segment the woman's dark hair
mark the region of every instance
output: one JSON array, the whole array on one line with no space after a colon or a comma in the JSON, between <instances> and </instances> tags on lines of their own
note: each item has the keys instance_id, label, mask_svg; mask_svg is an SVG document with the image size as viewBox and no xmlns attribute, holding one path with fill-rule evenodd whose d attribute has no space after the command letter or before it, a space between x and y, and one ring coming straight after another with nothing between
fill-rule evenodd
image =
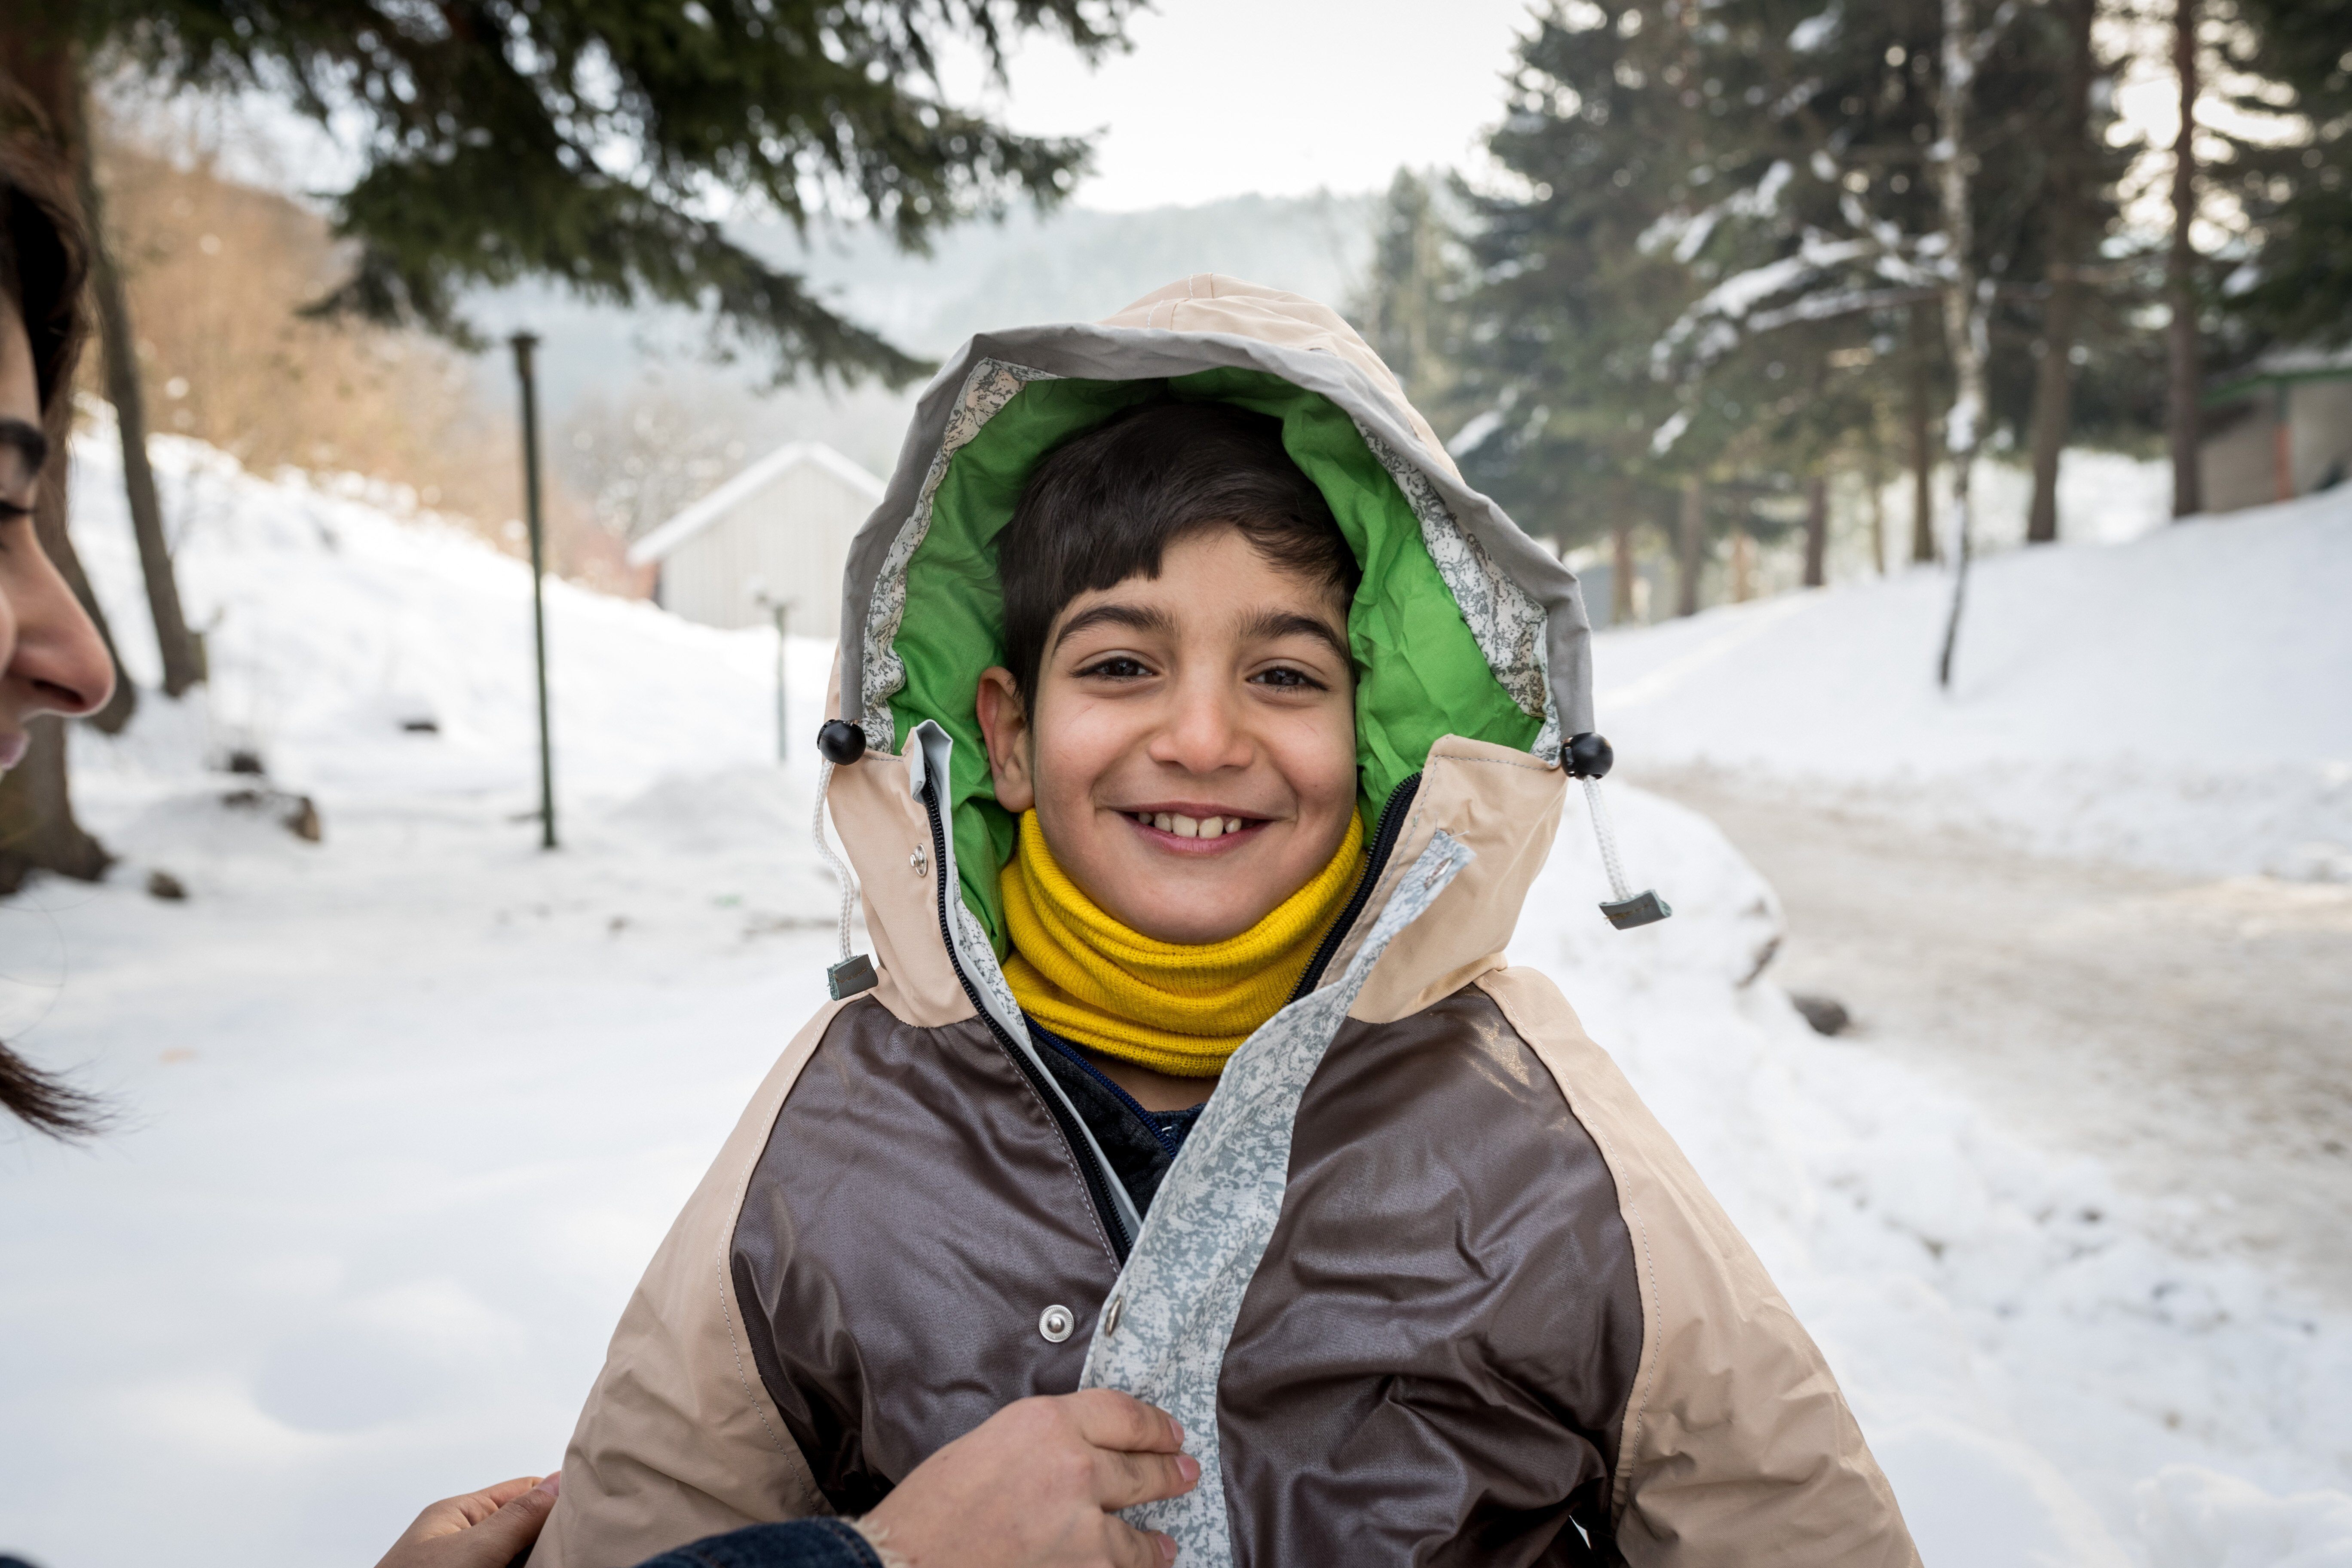
<instances>
[{"instance_id":1,"label":"woman's dark hair","mask_svg":"<svg viewBox=\"0 0 2352 1568\"><path fill-rule=\"evenodd\" d=\"M1217 526L1235 526L1269 563L1326 585L1341 603L1353 597L1361 571L1322 493L1286 455L1279 420L1224 404L1159 401L1135 406L1053 448L1034 468L996 549L1003 599L1007 663L1024 705L1033 711L1047 635L1056 616L1076 597L1139 574L1156 578L1165 549L1186 536Z\"/></svg>"},{"instance_id":2,"label":"woman's dark hair","mask_svg":"<svg viewBox=\"0 0 2352 1568\"><path fill-rule=\"evenodd\" d=\"M0 132L0 296L13 302L22 316L30 341L44 421L53 437L61 437L69 416L74 372L87 335L86 288L89 250L78 207L56 158L44 156L42 142L30 132Z\"/></svg>"},{"instance_id":3,"label":"woman's dark hair","mask_svg":"<svg viewBox=\"0 0 2352 1568\"><path fill-rule=\"evenodd\" d=\"M31 343L43 421L54 452L61 452L69 422L73 372L87 332L84 288L89 251L75 203L51 168L61 160L44 159L27 132L0 133L0 308L20 312ZM96 1133L107 1120L104 1100L25 1060L0 1042L0 1109L53 1137L74 1138Z\"/></svg>"}]
</instances>

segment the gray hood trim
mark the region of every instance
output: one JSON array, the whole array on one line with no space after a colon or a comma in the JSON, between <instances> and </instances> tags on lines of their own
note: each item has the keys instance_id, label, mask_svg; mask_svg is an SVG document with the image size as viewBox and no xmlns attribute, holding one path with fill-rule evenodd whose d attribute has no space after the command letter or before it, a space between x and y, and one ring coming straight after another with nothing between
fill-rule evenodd
<instances>
[{"instance_id":1,"label":"gray hood trim","mask_svg":"<svg viewBox=\"0 0 2352 1568\"><path fill-rule=\"evenodd\" d=\"M882 502L853 542L845 577L842 614L840 718L867 726L868 744L894 749L887 701L903 679L888 648L903 610L903 572L928 527L929 499L953 454L1029 380L1051 377L1115 380L1166 378L1224 367L1265 371L1325 397L1351 416L1380 455L1401 458L1425 483L1402 486L1427 525L1426 496L1435 497L1483 558L1472 563L1492 584L1514 587L1542 608L1540 653L1549 686L1543 732L1552 739L1593 729L1589 619L1574 574L1513 523L1492 500L1465 485L1441 454L1431 452L1386 392L1339 354L1287 347L1241 335L1065 323L982 334L971 340L926 387ZM1472 619L1496 677L1518 697L1507 638ZM1480 595L1446 573L1466 619L1478 615Z\"/></svg>"}]
</instances>

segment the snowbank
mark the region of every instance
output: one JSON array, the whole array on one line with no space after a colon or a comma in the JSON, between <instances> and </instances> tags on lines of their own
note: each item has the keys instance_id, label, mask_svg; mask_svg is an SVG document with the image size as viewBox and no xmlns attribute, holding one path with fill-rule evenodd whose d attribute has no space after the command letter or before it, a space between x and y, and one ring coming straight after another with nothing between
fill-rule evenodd
<instances>
[{"instance_id":1,"label":"snowbank","mask_svg":"<svg viewBox=\"0 0 2352 1568\"><path fill-rule=\"evenodd\" d=\"M160 444L193 618L215 625L210 709L152 702L122 742L76 741L80 803L130 866L95 889L47 882L0 909L0 1026L46 1061L82 1061L133 1110L131 1123L88 1154L0 1142L1 1544L58 1568L370 1560L427 1499L553 1463L635 1273L774 1052L820 997L834 902L807 847L809 762L773 767L769 637L713 632L558 586L550 596L566 848L535 848L526 576L479 544L313 487L257 481L196 447ZM2042 1563L2302 1568L2352 1554L2352 1340L2244 1268L2163 1253L2097 1170L2030 1154L1967 1105L1887 1058L1812 1036L1759 968L1780 928L1773 893L1708 823L1653 795L1613 789L1630 863L1675 899L1674 921L1618 934L1596 915L1601 873L1576 811L1533 893L1513 956L1551 972L1729 1206L1832 1360L1937 1568ZM77 536L127 641L141 618L107 452L85 442ZM258 744L278 782L319 799L325 842L310 846L218 799L236 781L202 764L226 742ZM794 647L795 736L814 732L825 650ZM160 904L137 890L150 865L184 874L191 901ZM1617 641L1605 674L1635 679Z\"/></svg>"},{"instance_id":2,"label":"snowbank","mask_svg":"<svg viewBox=\"0 0 2352 1568\"><path fill-rule=\"evenodd\" d=\"M1950 694L1933 680L1950 584L1936 570L1714 610L1686 620L1602 635L1598 647L1599 710L1628 768L1713 763L1872 809L2003 830L2033 848L2199 872L2352 880L2352 488L2296 501L2164 529L2125 543L2043 546L1981 559L1972 576Z\"/></svg>"}]
</instances>

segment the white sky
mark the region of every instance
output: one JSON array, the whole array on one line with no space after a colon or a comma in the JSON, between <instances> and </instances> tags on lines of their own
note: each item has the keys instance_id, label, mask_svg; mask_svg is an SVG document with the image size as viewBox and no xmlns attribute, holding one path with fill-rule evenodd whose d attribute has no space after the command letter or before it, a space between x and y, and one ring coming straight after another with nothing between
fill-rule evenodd
<instances>
[{"instance_id":1,"label":"white sky","mask_svg":"<svg viewBox=\"0 0 2352 1568\"><path fill-rule=\"evenodd\" d=\"M1474 166L1485 131L1497 121L1515 36L1525 29L1529 0L1159 0L1159 9L1135 16L1129 30L1135 47L1088 70L1066 48L1033 43L1013 60L1008 116L1015 129L1033 133L1102 133L1094 174L1076 193L1083 205L1109 211L1193 204L1249 191L1275 195L1382 189L1400 164Z\"/></svg>"}]
</instances>

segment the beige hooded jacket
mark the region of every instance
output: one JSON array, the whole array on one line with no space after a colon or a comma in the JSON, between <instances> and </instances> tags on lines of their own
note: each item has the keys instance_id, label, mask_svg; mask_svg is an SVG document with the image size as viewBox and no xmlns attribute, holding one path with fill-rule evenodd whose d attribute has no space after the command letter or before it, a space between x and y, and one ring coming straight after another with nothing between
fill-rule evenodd
<instances>
[{"instance_id":1,"label":"beige hooded jacket","mask_svg":"<svg viewBox=\"0 0 2352 1568\"><path fill-rule=\"evenodd\" d=\"M754 1521L868 1508L927 1455L1014 1397L1097 1384L1123 1387L1175 1413L1204 1472L1194 1493L1134 1513L1176 1537L1189 1565L1541 1563L1902 1565L1917 1562L1898 1510L1827 1367L1745 1242L1548 976L1509 964L1504 951L1562 813L1561 738L1591 731L1587 623L1572 576L1471 489L1381 363L1334 312L1297 297L1205 275L1161 289L1099 325L1026 329L975 339L928 389L888 493L852 551L835 710L867 737L862 758L829 772L830 813L861 888L877 983L824 1008L790 1042L646 1272L580 1419L536 1568L619 1568L694 1538ZM1238 1050L1189 1139L1141 1183L1118 1106L1024 1018L1003 981L993 880L1012 837L989 794L970 698L994 637L990 541L1039 452L1139 395L1219 397L1280 416L1290 453L1322 488L1367 571L1350 622L1368 822L1379 822L1367 882L1292 1002Z\"/></svg>"}]
</instances>

